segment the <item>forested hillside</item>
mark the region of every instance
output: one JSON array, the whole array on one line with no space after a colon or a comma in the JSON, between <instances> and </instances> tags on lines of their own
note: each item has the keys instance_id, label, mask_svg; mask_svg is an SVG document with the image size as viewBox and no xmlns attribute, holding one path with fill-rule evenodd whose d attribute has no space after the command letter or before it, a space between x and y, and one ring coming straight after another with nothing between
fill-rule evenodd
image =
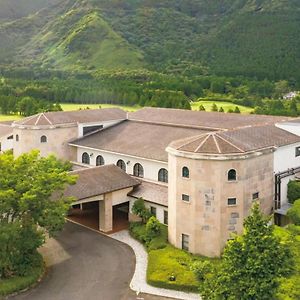
<instances>
[{"instance_id":1,"label":"forested hillside","mask_svg":"<svg viewBox=\"0 0 300 300\"><path fill-rule=\"evenodd\" d=\"M31 66L68 70L110 70L145 69L168 73L192 76L202 74L255 77L259 79L267 78L273 80L286 79L300 81L300 54L299 50L300 42L299 28L300 20L300 0L167 0L163 1L153 0L36 0L0 0L0 65Z\"/></svg>"}]
</instances>

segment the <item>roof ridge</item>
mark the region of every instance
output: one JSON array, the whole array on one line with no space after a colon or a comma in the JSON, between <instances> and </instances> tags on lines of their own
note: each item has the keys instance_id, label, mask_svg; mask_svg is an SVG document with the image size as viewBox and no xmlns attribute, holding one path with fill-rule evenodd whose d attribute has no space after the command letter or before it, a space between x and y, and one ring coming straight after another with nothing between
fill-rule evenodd
<instances>
[{"instance_id":1,"label":"roof ridge","mask_svg":"<svg viewBox=\"0 0 300 300\"><path fill-rule=\"evenodd\" d=\"M239 147L235 145L231 142L226 139L218 134L216 135L221 139L235 148L241 152L246 152L244 150Z\"/></svg>"},{"instance_id":2,"label":"roof ridge","mask_svg":"<svg viewBox=\"0 0 300 300\"><path fill-rule=\"evenodd\" d=\"M200 149L205 143L211 135L209 132L206 137L195 150L194 152L198 152L199 149L200 151Z\"/></svg>"},{"instance_id":3,"label":"roof ridge","mask_svg":"<svg viewBox=\"0 0 300 300\"><path fill-rule=\"evenodd\" d=\"M203 133L203 134L192 137L181 139L184 140L189 139L189 141L188 141L184 144L179 147L178 150L179 150L183 147L188 145L196 141L207 134L208 133Z\"/></svg>"},{"instance_id":4,"label":"roof ridge","mask_svg":"<svg viewBox=\"0 0 300 300\"><path fill-rule=\"evenodd\" d=\"M38 116L37 120L36 120L35 124L36 126L41 117L43 113L40 113Z\"/></svg>"},{"instance_id":5,"label":"roof ridge","mask_svg":"<svg viewBox=\"0 0 300 300\"><path fill-rule=\"evenodd\" d=\"M44 111L42 114L47 121L48 121L50 125L54 125L53 124L48 118L45 114Z\"/></svg>"},{"instance_id":6,"label":"roof ridge","mask_svg":"<svg viewBox=\"0 0 300 300\"><path fill-rule=\"evenodd\" d=\"M218 142L216 138L216 135L214 134L212 135L215 143L218 151L219 153L220 154L221 154L221 150Z\"/></svg>"},{"instance_id":7,"label":"roof ridge","mask_svg":"<svg viewBox=\"0 0 300 300\"><path fill-rule=\"evenodd\" d=\"M28 121L29 121L35 118L38 114L34 114L34 115L26 117L26 118L19 120L14 121L14 123L20 124L23 125ZM21 123L18 123L19 122Z\"/></svg>"}]
</instances>

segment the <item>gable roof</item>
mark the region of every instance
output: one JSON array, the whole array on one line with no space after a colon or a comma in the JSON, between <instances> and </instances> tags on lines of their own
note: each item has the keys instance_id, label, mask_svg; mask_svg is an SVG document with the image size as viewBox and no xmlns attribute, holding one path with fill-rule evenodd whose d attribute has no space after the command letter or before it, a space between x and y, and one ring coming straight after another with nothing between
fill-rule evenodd
<instances>
[{"instance_id":1,"label":"gable roof","mask_svg":"<svg viewBox=\"0 0 300 300\"><path fill-rule=\"evenodd\" d=\"M268 125L266 126L259 126L249 127L233 130L209 133L176 141L170 144L170 147L180 151L208 154L233 154L244 153L265 148L278 147L299 142L300 142L300 137L277 127L273 125Z\"/></svg>"},{"instance_id":2,"label":"gable roof","mask_svg":"<svg viewBox=\"0 0 300 300\"><path fill-rule=\"evenodd\" d=\"M244 114L224 113L215 112L195 111L177 109L155 108L145 108L133 113L129 113L129 119L134 121L147 122L154 124L161 124L177 126L192 127L214 130L243 128L249 126L259 126L275 124L275 123L289 120L290 118L286 117L270 116L249 114L249 115Z\"/></svg>"},{"instance_id":3,"label":"gable roof","mask_svg":"<svg viewBox=\"0 0 300 300\"><path fill-rule=\"evenodd\" d=\"M103 121L118 120L125 120L127 116L126 112L118 108L108 108L106 109L90 109L74 111L70 111L48 112L42 113L25 118L21 120L16 121L12 124L18 125L33 126L40 126L59 125L63 124L84 123L90 123Z\"/></svg>"},{"instance_id":4,"label":"gable roof","mask_svg":"<svg viewBox=\"0 0 300 300\"><path fill-rule=\"evenodd\" d=\"M114 165L107 165L91 168L78 170L70 172L71 175L78 175L77 181L75 185L68 186L64 194L66 196L73 196L80 200L100 195L127 188L136 186L140 184L140 181L134 178L127 174L118 167Z\"/></svg>"}]
</instances>

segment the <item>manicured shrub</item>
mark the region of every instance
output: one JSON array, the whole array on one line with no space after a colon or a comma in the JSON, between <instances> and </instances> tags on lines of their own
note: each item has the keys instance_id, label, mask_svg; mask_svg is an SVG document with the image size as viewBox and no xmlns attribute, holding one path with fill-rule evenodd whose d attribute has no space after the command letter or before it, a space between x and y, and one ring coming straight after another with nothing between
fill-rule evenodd
<instances>
[{"instance_id":1,"label":"manicured shrub","mask_svg":"<svg viewBox=\"0 0 300 300\"><path fill-rule=\"evenodd\" d=\"M298 181L290 181L288 184L288 190L287 195L289 203L294 203L295 200L300 199L300 182Z\"/></svg>"},{"instance_id":2,"label":"manicured shrub","mask_svg":"<svg viewBox=\"0 0 300 300\"><path fill-rule=\"evenodd\" d=\"M158 220L153 216L151 216L146 225L146 232L149 239L153 239L155 237L159 236L160 232L160 224Z\"/></svg>"},{"instance_id":3,"label":"manicured shrub","mask_svg":"<svg viewBox=\"0 0 300 300\"><path fill-rule=\"evenodd\" d=\"M287 215L289 217L293 224L298 225L300 225L300 199L294 202L292 207L288 210Z\"/></svg>"},{"instance_id":4,"label":"manicured shrub","mask_svg":"<svg viewBox=\"0 0 300 300\"><path fill-rule=\"evenodd\" d=\"M145 207L144 199L140 198L136 200L133 205L132 210L133 213L141 218L143 223L146 223L151 216L150 210Z\"/></svg>"}]
</instances>

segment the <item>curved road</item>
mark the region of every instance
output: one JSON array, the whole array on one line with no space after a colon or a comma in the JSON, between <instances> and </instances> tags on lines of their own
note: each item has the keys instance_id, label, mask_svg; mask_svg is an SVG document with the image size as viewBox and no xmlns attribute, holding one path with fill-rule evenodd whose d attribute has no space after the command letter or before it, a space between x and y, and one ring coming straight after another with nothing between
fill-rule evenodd
<instances>
[{"instance_id":1,"label":"curved road","mask_svg":"<svg viewBox=\"0 0 300 300\"><path fill-rule=\"evenodd\" d=\"M128 288L134 271L135 261L133 250L126 245L107 237L84 228L75 224L67 223L64 229L56 239L49 242L43 251L45 255L47 263L50 267L48 272L42 282L33 289L29 291L8 299L23 300L91 300L95 299L100 300L121 300L136 299L135 294Z\"/></svg>"}]
</instances>

